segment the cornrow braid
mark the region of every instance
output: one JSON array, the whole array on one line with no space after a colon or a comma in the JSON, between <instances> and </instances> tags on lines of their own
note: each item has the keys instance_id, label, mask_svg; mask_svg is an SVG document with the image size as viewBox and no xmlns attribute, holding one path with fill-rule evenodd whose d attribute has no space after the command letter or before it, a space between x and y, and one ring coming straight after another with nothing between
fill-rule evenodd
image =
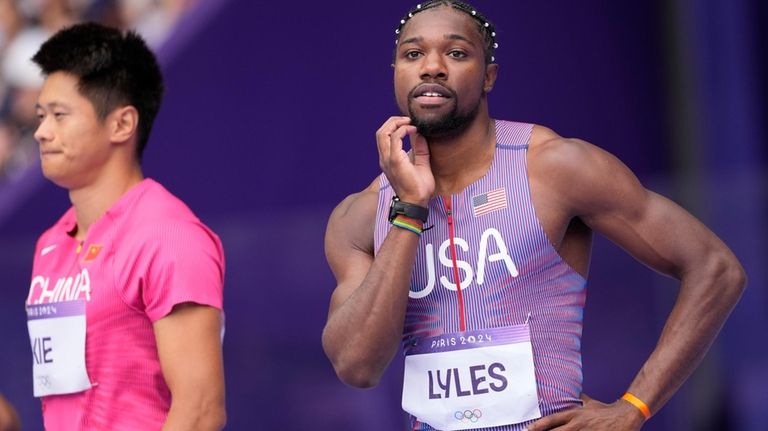
<instances>
[{"instance_id":1,"label":"cornrow braid","mask_svg":"<svg viewBox=\"0 0 768 431\"><path fill-rule=\"evenodd\" d=\"M454 0L428 0L413 7L400 21L398 26L395 31L397 38L395 42L397 44L402 30L406 23L416 14L426 10L441 6L448 6L465 13L475 20L477 24L478 30L483 37L485 44L484 48L486 63L489 64L495 61L495 49L499 47L496 38L495 26L483 15L479 12L471 5L462 1Z\"/></svg>"}]
</instances>

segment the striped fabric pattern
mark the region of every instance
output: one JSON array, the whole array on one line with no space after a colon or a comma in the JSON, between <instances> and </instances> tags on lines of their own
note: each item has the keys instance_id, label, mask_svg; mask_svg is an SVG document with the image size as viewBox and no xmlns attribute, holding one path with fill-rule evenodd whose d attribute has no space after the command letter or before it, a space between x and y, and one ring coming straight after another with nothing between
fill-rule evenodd
<instances>
[{"instance_id":1,"label":"striped fabric pattern","mask_svg":"<svg viewBox=\"0 0 768 431\"><path fill-rule=\"evenodd\" d=\"M432 198L429 204L430 214L427 224L436 226L423 233L411 279L411 297L408 305L403 337L404 347L414 340L460 330L456 282L449 247L449 232L445 199L450 199L455 232L455 242L467 331L525 323L528 313L541 411L544 415L581 405L580 398L582 379L580 346L583 312L586 295L586 280L564 262L547 238L535 214L530 195L526 160L528 145L533 125L496 120L496 153L488 173L456 196ZM380 248L390 228L386 217L393 190L382 173L375 233L375 250ZM506 207L493 209L478 218L473 197L500 189L505 190ZM523 430L524 424L490 428L496 431ZM411 418L412 429L431 430L429 426Z\"/></svg>"}]
</instances>

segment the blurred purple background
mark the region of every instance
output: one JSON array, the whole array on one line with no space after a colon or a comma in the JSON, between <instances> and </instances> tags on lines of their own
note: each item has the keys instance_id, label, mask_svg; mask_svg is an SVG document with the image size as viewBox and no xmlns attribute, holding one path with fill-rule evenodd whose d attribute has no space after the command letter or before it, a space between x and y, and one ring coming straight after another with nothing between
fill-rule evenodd
<instances>
[{"instance_id":1,"label":"blurred purple background","mask_svg":"<svg viewBox=\"0 0 768 431\"><path fill-rule=\"evenodd\" d=\"M323 233L331 209L346 195L364 188L378 172L374 132L387 117L395 113L390 64L397 20L413 5L410 1L279 3L248 0L202 1L160 50L167 81L167 95L145 156L145 171L183 199L223 240L227 257L225 359L230 430L404 430L405 418L400 409L401 357L395 359L380 387L362 392L339 383L321 349L320 337L334 280L323 258ZM768 421L768 303L766 296L766 139L768 54L762 46L768 38L768 4L761 0L648 1L644 2L588 1L506 2L486 0L474 2L496 25L500 47L496 55L501 74L490 97L492 117L545 124L565 136L583 138L619 156L648 186L680 203L714 230L739 255L750 277L749 288L702 365L645 430L764 430ZM676 283L647 269L600 237L595 244L583 336L584 392L607 402L620 396L652 349L675 297ZM24 180L0 190L0 324L3 346L0 356L0 389L18 409L27 430L42 429L39 402L32 397L30 352L23 307L36 237L68 207L67 193L46 182L35 169Z\"/></svg>"}]
</instances>

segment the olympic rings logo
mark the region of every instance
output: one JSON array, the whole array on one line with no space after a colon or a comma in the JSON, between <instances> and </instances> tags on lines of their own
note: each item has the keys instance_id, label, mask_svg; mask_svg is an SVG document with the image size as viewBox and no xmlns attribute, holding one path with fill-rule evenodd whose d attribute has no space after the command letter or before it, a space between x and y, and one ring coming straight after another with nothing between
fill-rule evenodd
<instances>
[{"instance_id":1,"label":"olympic rings logo","mask_svg":"<svg viewBox=\"0 0 768 431\"><path fill-rule=\"evenodd\" d=\"M455 419L464 422L468 421L474 423L478 422L482 415L482 410L478 409L471 410L457 411L454 414Z\"/></svg>"}]
</instances>

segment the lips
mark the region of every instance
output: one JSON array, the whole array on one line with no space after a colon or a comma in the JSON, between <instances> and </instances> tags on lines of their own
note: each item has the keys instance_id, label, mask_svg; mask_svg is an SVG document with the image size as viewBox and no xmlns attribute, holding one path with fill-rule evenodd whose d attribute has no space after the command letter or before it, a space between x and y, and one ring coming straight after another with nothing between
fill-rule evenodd
<instances>
[{"instance_id":1,"label":"lips","mask_svg":"<svg viewBox=\"0 0 768 431\"><path fill-rule=\"evenodd\" d=\"M423 107L437 107L445 104L454 97L452 92L447 88L438 84L421 84L413 89L410 94L410 99L416 102Z\"/></svg>"},{"instance_id":2,"label":"lips","mask_svg":"<svg viewBox=\"0 0 768 431\"><path fill-rule=\"evenodd\" d=\"M452 96L451 91L445 87L441 85L437 84L422 84L414 88L411 92L411 98L432 97L451 98Z\"/></svg>"},{"instance_id":3,"label":"lips","mask_svg":"<svg viewBox=\"0 0 768 431\"><path fill-rule=\"evenodd\" d=\"M62 153L62 151L61 150L45 149L46 150L41 149L40 152L41 157L48 156L49 156Z\"/></svg>"}]
</instances>

